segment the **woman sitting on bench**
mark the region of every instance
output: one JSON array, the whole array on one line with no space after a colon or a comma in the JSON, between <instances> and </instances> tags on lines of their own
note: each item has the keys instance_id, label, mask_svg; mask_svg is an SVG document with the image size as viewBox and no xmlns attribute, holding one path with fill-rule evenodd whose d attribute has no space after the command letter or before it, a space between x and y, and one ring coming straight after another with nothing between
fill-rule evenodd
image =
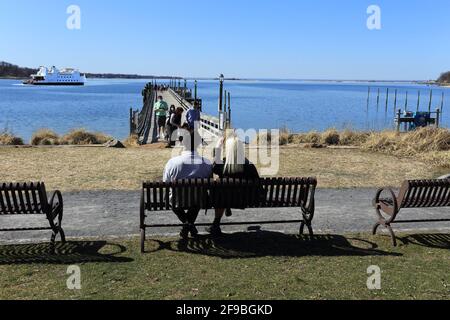
<instances>
[{"instance_id":1,"label":"woman sitting on bench","mask_svg":"<svg viewBox=\"0 0 450 320\"><path fill-rule=\"evenodd\" d=\"M226 155L225 159L221 159L222 151L224 142L223 138L219 141L215 151L215 159L212 172L221 178L228 178L248 180L254 180L259 179L259 175L255 165L250 162L245 156L245 149L244 144L235 134L227 139L225 144L226 148ZM220 226L222 217L227 209L227 216L231 216L231 209L217 208L215 210L215 218L213 224L207 231L214 236L220 236L222 233Z\"/></svg>"}]
</instances>

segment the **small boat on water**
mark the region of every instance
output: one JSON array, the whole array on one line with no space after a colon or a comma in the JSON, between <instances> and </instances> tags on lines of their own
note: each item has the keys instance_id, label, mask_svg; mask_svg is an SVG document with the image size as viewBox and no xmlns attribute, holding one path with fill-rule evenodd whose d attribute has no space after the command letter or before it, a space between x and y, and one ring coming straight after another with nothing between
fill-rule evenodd
<instances>
[{"instance_id":1,"label":"small boat on water","mask_svg":"<svg viewBox=\"0 0 450 320\"><path fill-rule=\"evenodd\" d=\"M85 84L86 80L86 75L81 75L78 70L71 68L67 68L60 70L54 66L49 69L41 66L37 74L31 75L30 79L23 82L23 84L30 85L49 85L53 86L57 85L62 86L81 86Z\"/></svg>"}]
</instances>

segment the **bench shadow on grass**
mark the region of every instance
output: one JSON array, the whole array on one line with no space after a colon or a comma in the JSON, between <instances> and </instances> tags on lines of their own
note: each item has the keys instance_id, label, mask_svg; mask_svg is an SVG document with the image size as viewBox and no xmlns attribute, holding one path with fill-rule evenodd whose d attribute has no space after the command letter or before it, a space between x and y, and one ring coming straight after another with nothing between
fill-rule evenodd
<instances>
[{"instance_id":1,"label":"bench shadow on grass","mask_svg":"<svg viewBox=\"0 0 450 320\"><path fill-rule=\"evenodd\" d=\"M120 257L117 256L127 251L125 247L117 244L112 244L105 241L73 241L75 242L57 243L54 251L49 243L31 244L5 245L0 245L0 265L23 264L45 263L46 264L68 264L94 262L129 262L134 261L130 258Z\"/></svg>"},{"instance_id":2,"label":"bench shadow on grass","mask_svg":"<svg viewBox=\"0 0 450 320\"><path fill-rule=\"evenodd\" d=\"M441 249L450 249L450 234L413 234L415 235L410 235L403 237L397 237L404 245L416 245L430 248Z\"/></svg>"},{"instance_id":3,"label":"bench shadow on grass","mask_svg":"<svg viewBox=\"0 0 450 320\"><path fill-rule=\"evenodd\" d=\"M219 257L224 259L243 258L251 258L271 256L288 256L292 257L311 256L399 256L403 254L381 251L376 244L366 240L354 238L349 238L339 235L315 235L312 240L309 236L286 235L282 233L274 232L261 231L257 232L225 234L221 237L217 238L213 238L209 236L201 236L197 239L169 241L151 240L157 242L157 247L153 250L148 250L147 253L163 250L167 250Z\"/></svg>"}]
</instances>

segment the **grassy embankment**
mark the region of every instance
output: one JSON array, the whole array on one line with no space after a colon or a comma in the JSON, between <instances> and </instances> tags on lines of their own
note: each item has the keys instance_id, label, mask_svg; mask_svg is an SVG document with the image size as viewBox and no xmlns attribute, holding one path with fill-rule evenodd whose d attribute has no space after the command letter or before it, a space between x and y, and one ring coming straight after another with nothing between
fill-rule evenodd
<instances>
[{"instance_id":1,"label":"grassy embankment","mask_svg":"<svg viewBox=\"0 0 450 320\"><path fill-rule=\"evenodd\" d=\"M303 238L275 233L238 233L214 240L206 238L186 243L175 239L160 239L148 242L146 255L139 254L138 239L123 240L71 242L60 248L60 255L50 255L47 244L0 246L0 299L225 299L446 299L450 298L449 251L449 235L401 235L403 244L397 248L392 248L388 236L339 235L317 236L313 242ZM66 286L68 265L80 265L82 290L68 290ZM367 268L373 265L379 266L381 270L381 290L369 290L366 285L368 277Z\"/></svg>"},{"instance_id":2,"label":"grassy embankment","mask_svg":"<svg viewBox=\"0 0 450 320\"><path fill-rule=\"evenodd\" d=\"M388 185L397 187L403 180L419 178L425 179L432 178L448 173L450 166L450 132L446 130L437 130L425 129L412 133L400 135L392 132L372 133L358 133L347 131L338 133L331 130L321 134L313 132L300 135L282 133L281 142L287 145L281 146L279 176L318 176L319 186L323 188L375 187ZM50 188L57 188L64 191L109 189L130 190L138 189L142 181L161 178L164 165L171 156L171 151L164 149L161 144L148 147L130 147L126 149L46 147L34 148L0 148L0 181L18 181L45 180ZM62 144L69 140L74 144L92 143L91 136L70 133L61 138L48 131L45 135L35 135L32 139L44 145L57 141ZM348 144L354 147L347 148ZM131 138L129 144L133 143Z\"/></svg>"}]
</instances>

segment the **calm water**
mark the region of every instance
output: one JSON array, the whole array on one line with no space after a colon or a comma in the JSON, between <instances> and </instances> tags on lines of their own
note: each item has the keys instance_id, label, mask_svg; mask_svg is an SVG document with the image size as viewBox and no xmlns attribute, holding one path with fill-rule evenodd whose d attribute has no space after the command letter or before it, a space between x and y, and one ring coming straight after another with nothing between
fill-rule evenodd
<instances>
[{"instance_id":1,"label":"calm water","mask_svg":"<svg viewBox=\"0 0 450 320\"><path fill-rule=\"evenodd\" d=\"M421 90L421 109L428 109L430 87L413 84L395 83L369 84L372 88L369 113L366 112L368 83L325 83L294 81L228 81L225 86L232 94L233 126L240 128L274 128L287 127L295 131L322 130L331 127L361 129L375 129L392 128L393 122L394 89L398 90L397 106L403 108L405 104L405 92L409 92L408 105L410 110L415 110L417 106L417 91ZM141 91L147 81L143 80L90 80L85 87L33 87L20 85L20 81L0 80L0 130L7 128L29 141L33 131L42 128L50 128L61 134L73 128L84 128L95 131L101 131L121 139L125 138L129 131L128 116L130 107L141 108ZM198 95L203 98L204 111L211 114L217 114L218 83L213 81L199 81ZM433 110L440 105L442 92L450 100L450 89L434 88ZM443 125L450 127L450 103L445 102L444 107ZM387 115L385 112L387 87L391 88ZM378 87L381 91L378 114L376 92Z\"/></svg>"}]
</instances>

